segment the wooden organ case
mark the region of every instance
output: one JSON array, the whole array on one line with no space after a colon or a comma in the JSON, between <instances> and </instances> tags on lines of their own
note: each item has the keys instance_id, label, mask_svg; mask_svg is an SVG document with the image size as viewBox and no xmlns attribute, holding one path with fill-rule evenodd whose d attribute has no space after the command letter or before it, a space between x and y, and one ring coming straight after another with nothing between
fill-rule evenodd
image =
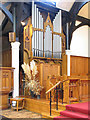
<instances>
[{"instance_id":1,"label":"wooden organ case","mask_svg":"<svg viewBox=\"0 0 90 120\"><path fill-rule=\"evenodd\" d=\"M38 74L38 78L41 84L44 88L41 95L45 98L45 93L47 90L47 84L48 76L51 75L60 75L62 71L61 72L62 57L65 53L65 37L63 33L62 32L61 14L61 10L58 12L52 22L50 18L50 13L47 13L47 17L46 20L44 19L42 13L41 14L37 6L33 1L32 4L32 18L29 18L28 21L27 25L24 28L24 40L23 45L24 43L24 47L23 56L24 54L23 61L26 63L30 64L30 62L32 59L36 61L38 68L39 73Z\"/></svg>"}]
</instances>

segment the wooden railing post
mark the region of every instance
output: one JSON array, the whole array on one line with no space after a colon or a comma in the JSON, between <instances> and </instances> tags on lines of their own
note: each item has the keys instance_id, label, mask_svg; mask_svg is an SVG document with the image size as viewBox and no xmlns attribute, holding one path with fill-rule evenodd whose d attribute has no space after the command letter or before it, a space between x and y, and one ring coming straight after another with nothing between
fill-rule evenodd
<instances>
[{"instance_id":1,"label":"wooden railing post","mask_svg":"<svg viewBox=\"0 0 90 120\"><path fill-rule=\"evenodd\" d=\"M58 110L58 89L56 85L56 110Z\"/></svg>"},{"instance_id":2,"label":"wooden railing post","mask_svg":"<svg viewBox=\"0 0 90 120\"><path fill-rule=\"evenodd\" d=\"M50 117L51 115L51 101L52 103L51 96L52 98L51 94L51 90L50 93Z\"/></svg>"},{"instance_id":3,"label":"wooden railing post","mask_svg":"<svg viewBox=\"0 0 90 120\"><path fill-rule=\"evenodd\" d=\"M61 83L61 87L62 95L62 105L63 103L63 83Z\"/></svg>"}]
</instances>

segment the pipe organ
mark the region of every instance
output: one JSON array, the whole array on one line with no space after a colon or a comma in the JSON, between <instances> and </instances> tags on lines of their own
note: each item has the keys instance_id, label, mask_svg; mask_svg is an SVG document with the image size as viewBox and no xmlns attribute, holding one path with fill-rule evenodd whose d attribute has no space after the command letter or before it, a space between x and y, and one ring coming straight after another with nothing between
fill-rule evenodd
<instances>
[{"instance_id":1,"label":"pipe organ","mask_svg":"<svg viewBox=\"0 0 90 120\"><path fill-rule=\"evenodd\" d=\"M44 88L41 94L41 96L45 98L45 92L47 91L47 87L48 79L47 79L49 75L54 75L59 76L57 75L62 75L62 57L64 54L62 53L65 53L65 38L63 33L62 32L62 26L61 15L61 11L60 9L57 13L53 14L47 11L45 11L43 12L36 3L32 2L32 16L28 19L28 23L27 24L24 28L24 40L23 44L24 48L24 62L30 64L30 62L32 59L36 61L37 61L37 65L38 69L39 72L37 76L38 76L38 81L39 79L40 83Z\"/></svg>"},{"instance_id":2,"label":"pipe organ","mask_svg":"<svg viewBox=\"0 0 90 120\"><path fill-rule=\"evenodd\" d=\"M62 32L61 14L61 10L59 10L59 11L56 15L52 21L51 21L50 17L50 13L48 13L48 15L46 19L46 21L43 17L42 13L34 2L33 0L32 5L32 15L31 19L25 27L24 26L24 50L28 52L29 58L36 57L53 58L57 58L61 59L61 57L63 50L62 51L63 46L61 45L64 45L64 49L65 48L65 44L63 44L64 39L64 34ZM25 32L26 30L27 32L26 34Z\"/></svg>"}]
</instances>

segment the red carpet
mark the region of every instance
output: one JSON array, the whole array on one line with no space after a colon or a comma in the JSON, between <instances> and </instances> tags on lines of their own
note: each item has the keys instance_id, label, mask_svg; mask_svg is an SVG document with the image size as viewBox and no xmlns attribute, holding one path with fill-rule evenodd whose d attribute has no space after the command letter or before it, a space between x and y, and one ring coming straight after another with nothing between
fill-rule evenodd
<instances>
[{"instance_id":1,"label":"red carpet","mask_svg":"<svg viewBox=\"0 0 90 120\"><path fill-rule=\"evenodd\" d=\"M66 105L66 110L65 111L62 111L60 112L60 116L55 117L54 120L61 120L65 118L66 120L70 120L73 119L73 118L77 120L77 119L83 120L84 119L90 120L90 102L85 102L85 103L77 103L77 104ZM66 118L67 118L67 119Z\"/></svg>"}]
</instances>

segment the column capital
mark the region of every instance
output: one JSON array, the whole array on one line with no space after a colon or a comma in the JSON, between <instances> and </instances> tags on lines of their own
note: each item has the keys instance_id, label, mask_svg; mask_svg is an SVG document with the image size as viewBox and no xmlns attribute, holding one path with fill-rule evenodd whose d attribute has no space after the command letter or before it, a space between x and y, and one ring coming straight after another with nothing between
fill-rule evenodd
<instances>
[{"instance_id":1,"label":"column capital","mask_svg":"<svg viewBox=\"0 0 90 120\"><path fill-rule=\"evenodd\" d=\"M15 41L17 42L12 42L11 45L13 49L17 49L20 45L20 42L19 42Z\"/></svg>"},{"instance_id":2,"label":"column capital","mask_svg":"<svg viewBox=\"0 0 90 120\"><path fill-rule=\"evenodd\" d=\"M65 50L66 54L67 55L71 55L71 52L73 51L69 50Z\"/></svg>"}]
</instances>

